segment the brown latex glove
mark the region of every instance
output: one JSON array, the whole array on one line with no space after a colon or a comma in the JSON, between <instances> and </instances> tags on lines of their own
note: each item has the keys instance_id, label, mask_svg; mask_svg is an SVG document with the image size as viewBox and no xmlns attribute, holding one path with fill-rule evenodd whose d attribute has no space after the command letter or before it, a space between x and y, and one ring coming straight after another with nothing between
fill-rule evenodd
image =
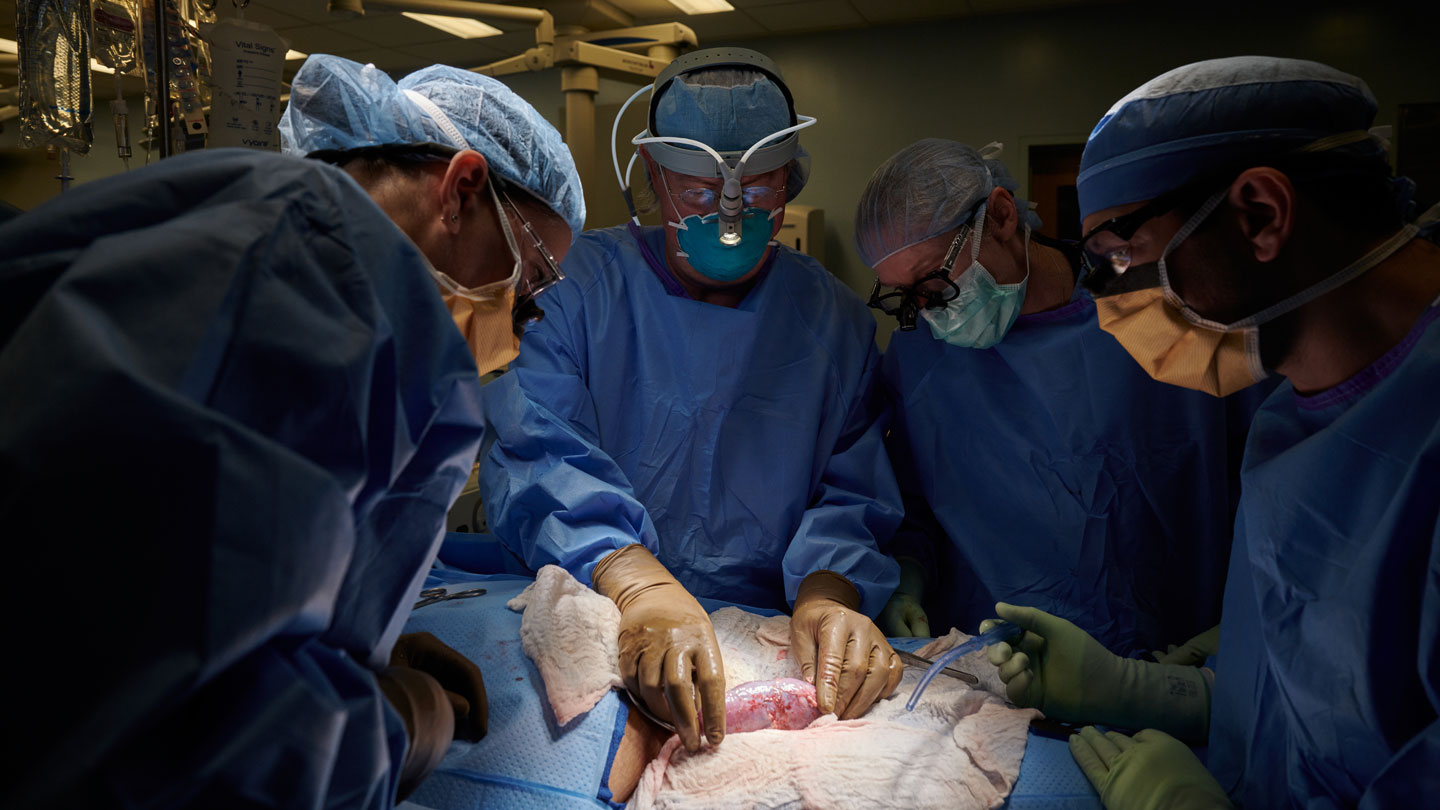
<instances>
[{"instance_id":1,"label":"brown latex glove","mask_svg":"<svg viewBox=\"0 0 1440 810\"><path fill-rule=\"evenodd\" d=\"M443 689L454 715L454 738L478 743L488 731L488 703L482 673L476 664L427 631L401 635L391 651L390 666L419 670L433 677Z\"/></svg>"},{"instance_id":2,"label":"brown latex glove","mask_svg":"<svg viewBox=\"0 0 1440 810\"><path fill-rule=\"evenodd\" d=\"M376 673L382 693L395 709L403 721L409 742L401 769L396 801L403 801L441 762L454 736L454 717L444 690L434 678L419 670L393 666Z\"/></svg>"},{"instance_id":3,"label":"brown latex glove","mask_svg":"<svg viewBox=\"0 0 1440 810\"><path fill-rule=\"evenodd\" d=\"M673 724L688 752L699 751L702 729L709 744L719 745L725 733L725 679L721 655L709 617L694 598L643 545L631 544L606 556L592 571L596 591L611 599L620 610L619 667L627 690L644 702L652 714Z\"/></svg>"},{"instance_id":4,"label":"brown latex glove","mask_svg":"<svg viewBox=\"0 0 1440 810\"><path fill-rule=\"evenodd\" d=\"M860 598L857 589L848 579L832 571L821 570L812 573L803 580L799 588L791 621L791 653L800 663L804 678L816 685L818 706L822 712L834 712L842 720L861 716L877 701L892 694L899 685L903 671L900 660L882 633L868 617L859 610Z\"/></svg>"}]
</instances>

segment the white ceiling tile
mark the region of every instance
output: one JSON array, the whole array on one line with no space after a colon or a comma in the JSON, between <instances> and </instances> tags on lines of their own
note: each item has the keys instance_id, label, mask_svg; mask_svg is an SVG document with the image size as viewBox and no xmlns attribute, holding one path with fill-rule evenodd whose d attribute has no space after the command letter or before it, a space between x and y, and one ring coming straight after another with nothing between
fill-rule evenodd
<instances>
[{"instance_id":1,"label":"white ceiling tile","mask_svg":"<svg viewBox=\"0 0 1440 810\"><path fill-rule=\"evenodd\" d=\"M968 4L959 0L907 0L900 2L893 0L850 0L850 4L871 24L882 24L894 22L967 16L971 13Z\"/></svg>"},{"instance_id":2,"label":"white ceiling tile","mask_svg":"<svg viewBox=\"0 0 1440 810\"><path fill-rule=\"evenodd\" d=\"M390 72L404 69L412 66L433 63L433 59L427 62L422 58L393 49L380 47L373 47L354 51L348 51L339 55L356 62L372 64L384 71Z\"/></svg>"},{"instance_id":3,"label":"white ceiling tile","mask_svg":"<svg viewBox=\"0 0 1440 810\"><path fill-rule=\"evenodd\" d=\"M767 34L767 29L742 12L736 11L705 15L684 16L667 20L680 22L695 31L701 49L714 42L760 36Z\"/></svg>"},{"instance_id":4,"label":"white ceiling tile","mask_svg":"<svg viewBox=\"0 0 1440 810\"><path fill-rule=\"evenodd\" d=\"M304 20L312 24L325 23L344 18L329 14L327 0L251 0L245 11L247 18L262 11L277 12L295 18ZM232 4L225 2L227 6Z\"/></svg>"},{"instance_id":5,"label":"white ceiling tile","mask_svg":"<svg viewBox=\"0 0 1440 810\"><path fill-rule=\"evenodd\" d=\"M494 62L520 52L500 50L486 44L486 39L466 40L455 38L450 41L397 48L399 52L407 56L421 59L427 64L434 63L447 64L467 69Z\"/></svg>"},{"instance_id":6,"label":"white ceiling tile","mask_svg":"<svg viewBox=\"0 0 1440 810\"><path fill-rule=\"evenodd\" d=\"M312 25L285 29L283 35L289 40L291 48L307 53L337 53L371 47L375 44L361 39L338 32L327 26Z\"/></svg>"},{"instance_id":7,"label":"white ceiling tile","mask_svg":"<svg viewBox=\"0 0 1440 810\"><path fill-rule=\"evenodd\" d=\"M269 26L278 30L316 24L313 22L269 6L259 5L253 3L244 9L244 19ZM216 12L220 17L230 18L238 16L233 6L227 2L217 4Z\"/></svg>"},{"instance_id":8,"label":"white ceiling tile","mask_svg":"<svg viewBox=\"0 0 1440 810\"><path fill-rule=\"evenodd\" d=\"M744 12L772 32L781 33L811 31L831 28L858 27L864 25L865 21L845 0L808 0L804 2L789 3L751 8Z\"/></svg>"},{"instance_id":9,"label":"white ceiling tile","mask_svg":"<svg viewBox=\"0 0 1440 810\"><path fill-rule=\"evenodd\" d=\"M368 42L390 47L408 46L456 38L435 28L396 14L374 14L361 18L334 22L328 25L330 29Z\"/></svg>"},{"instance_id":10,"label":"white ceiling tile","mask_svg":"<svg viewBox=\"0 0 1440 810\"><path fill-rule=\"evenodd\" d=\"M1085 3L1092 5L1098 4L1097 0L968 0L968 3L976 14L999 14L1011 12L1056 8L1078 5Z\"/></svg>"}]
</instances>

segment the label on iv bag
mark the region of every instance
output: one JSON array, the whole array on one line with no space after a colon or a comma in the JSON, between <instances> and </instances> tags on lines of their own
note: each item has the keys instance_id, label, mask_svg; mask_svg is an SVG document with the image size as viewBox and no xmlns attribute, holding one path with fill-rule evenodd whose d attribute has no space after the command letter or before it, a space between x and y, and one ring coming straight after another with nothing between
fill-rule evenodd
<instances>
[{"instance_id":1,"label":"label on iv bag","mask_svg":"<svg viewBox=\"0 0 1440 810\"><path fill-rule=\"evenodd\" d=\"M204 36L212 45L212 105L210 121L209 147L245 147L279 152L280 142L277 122L281 112L281 77L288 44L273 29L244 19L226 19L204 29Z\"/></svg>"}]
</instances>

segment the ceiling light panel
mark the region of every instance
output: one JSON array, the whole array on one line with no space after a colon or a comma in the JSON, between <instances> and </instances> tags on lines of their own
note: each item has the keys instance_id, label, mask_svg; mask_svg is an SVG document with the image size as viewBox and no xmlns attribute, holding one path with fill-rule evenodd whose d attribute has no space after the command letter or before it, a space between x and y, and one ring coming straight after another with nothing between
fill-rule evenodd
<instances>
[{"instance_id":1,"label":"ceiling light panel","mask_svg":"<svg viewBox=\"0 0 1440 810\"><path fill-rule=\"evenodd\" d=\"M403 16L461 38L472 39L499 35L504 33L499 29L474 19L458 17L435 15L407 12L402 12Z\"/></svg>"},{"instance_id":2,"label":"ceiling light panel","mask_svg":"<svg viewBox=\"0 0 1440 810\"><path fill-rule=\"evenodd\" d=\"M687 14L692 15L715 13L735 10L733 6L725 0L668 0L671 4Z\"/></svg>"}]
</instances>

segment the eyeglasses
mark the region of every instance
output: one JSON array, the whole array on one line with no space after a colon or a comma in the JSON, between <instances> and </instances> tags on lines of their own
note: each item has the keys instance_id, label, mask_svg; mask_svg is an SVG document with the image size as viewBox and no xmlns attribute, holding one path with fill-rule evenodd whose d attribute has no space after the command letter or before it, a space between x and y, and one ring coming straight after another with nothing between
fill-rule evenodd
<instances>
[{"instance_id":1,"label":"eyeglasses","mask_svg":"<svg viewBox=\"0 0 1440 810\"><path fill-rule=\"evenodd\" d=\"M971 227L964 225L951 242L941 266L920 278L912 286L887 288L877 280L872 289L867 305L896 318L902 331L915 330L920 307L931 309L943 308L960 294L960 289L951 278L953 268L962 247L971 233ZM943 286L936 287L934 282L942 282Z\"/></svg>"},{"instance_id":2,"label":"eyeglasses","mask_svg":"<svg viewBox=\"0 0 1440 810\"><path fill-rule=\"evenodd\" d=\"M718 209L719 192L715 188L705 187L691 187L671 194L678 207L690 212L708 213ZM772 187L756 185L744 187L742 191L742 198L745 207L757 207L772 211L783 202L783 192Z\"/></svg>"},{"instance_id":3,"label":"eyeglasses","mask_svg":"<svg viewBox=\"0 0 1440 810\"><path fill-rule=\"evenodd\" d=\"M1137 210L1103 222L1081 238L1082 263L1090 282L1122 276L1132 265L1131 239L1146 222L1203 198L1214 192L1221 179L1234 176L1234 170L1209 172L1176 188L1161 194Z\"/></svg>"},{"instance_id":4,"label":"eyeglasses","mask_svg":"<svg viewBox=\"0 0 1440 810\"><path fill-rule=\"evenodd\" d=\"M530 237L534 247L539 254L543 265L535 273L523 272L517 284L516 290L517 296L536 297L566 277L553 255L545 245L534 228L525 218L508 194L502 191L501 196L520 221L524 232Z\"/></svg>"}]
</instances>

